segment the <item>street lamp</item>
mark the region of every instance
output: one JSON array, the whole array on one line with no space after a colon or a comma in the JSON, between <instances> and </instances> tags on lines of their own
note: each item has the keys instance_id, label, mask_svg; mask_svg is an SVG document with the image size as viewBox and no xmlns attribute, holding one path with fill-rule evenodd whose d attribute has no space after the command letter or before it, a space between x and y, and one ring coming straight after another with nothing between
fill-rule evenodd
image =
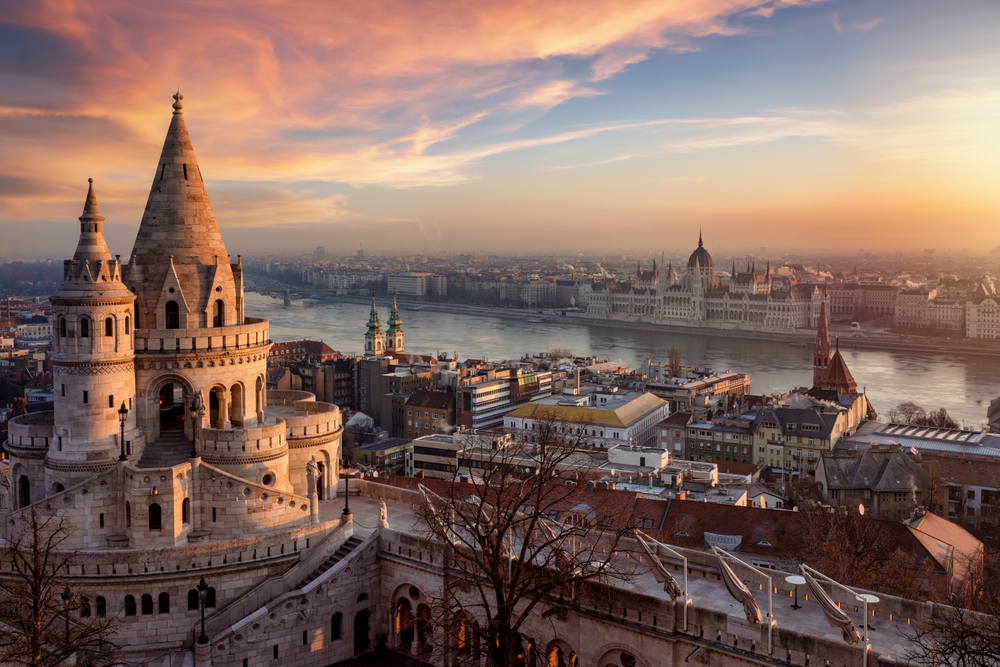
<instances>
[{"instance_id":1,"label":"street lamp","mask_svg":"<svg viewBox=\"0 0 1000 667\"><path fill-rule=\"evenodd\" d=\"M67 586L62 593L61 598L64 603L65 627L65 643L68 648L69 644L69 602L71 595L70 589Z\"/></svg>"},{"instance_id":2,"label":"street lamp","mask_svg":"<svg viewBox=\"0 0 1000 667\"><path fill-rule=\"evenodd\" d=\"M209 586L208 586L204 577L202 577L197 587L201 610L201 633L197 641L200 644L207 644L209 641L205 629L205 612L206 596Z\"/></svg>"},{"instance_id":3,"label":"street lamp","mask_svg":"<svg viewBox=\"0 0 1000 667\"><path fill-rule=\"evenodd\" d=\"M192 443L191 458L197 458L197 447L196 443L197 437L197 426L199 417L204 414L204 405L199 392L195 397L190 407L192 422Z\"/></svg>"},{"instance_id":4,"label":"street lamp","mask_svg":"<svg viewBox=\"0 0 1000 667\"><path fill-rule=\"evenodd\" d=\"M120 452L119 461L127 461L127 458L125 450L125 427L127 416L129 411L126 407L125 402L123 401L118 411L118 416L120 424Z\"/></svg>"}]
</instances>

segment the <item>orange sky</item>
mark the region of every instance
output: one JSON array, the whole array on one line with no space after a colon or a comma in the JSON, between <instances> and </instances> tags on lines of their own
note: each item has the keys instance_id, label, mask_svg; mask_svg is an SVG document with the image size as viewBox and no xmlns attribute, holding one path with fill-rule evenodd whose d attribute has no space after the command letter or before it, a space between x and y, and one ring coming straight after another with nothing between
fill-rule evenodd
<instances>
[{"instance_id":1,"label":"orange sky","mask_svg":"<svg viewBox=\"0 0 1000 667\"><path fill-rule=\"evenodd\" d=\"M863 2L691 0L607 2L276 2L224 3L32 2L0 10L0 258L66 255L89 178L94 176L114 249L126 253L142 210L177 86L185 96L185 115L220 223L232 251L307 248L322 242L330 251L377 250L616 251L688 249L700 224L713 249L800 248L988 249L1000 244L1000 49L990 27L1000 24L997 3Z\"/></svg>"}]
</instances>

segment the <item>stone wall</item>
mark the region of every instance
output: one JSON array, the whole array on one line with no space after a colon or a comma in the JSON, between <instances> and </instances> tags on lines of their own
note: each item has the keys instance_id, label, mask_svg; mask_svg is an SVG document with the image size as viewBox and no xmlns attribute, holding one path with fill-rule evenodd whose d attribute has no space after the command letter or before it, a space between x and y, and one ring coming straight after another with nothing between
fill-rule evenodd
<instances>
[{"instance_id":1,"label":"stone wall","mask_svg":"<svg viewBox=\"0 0 1000 667\"><path fill-rule=\"evenodd\" d=\"M362 628L367 617L368 631L361 633L361 642L374 647L378 621L385 616L378 603L379 574L377 533L348 557L336 564L324 579L317 579L318 585L292 590L263 606L219 635L213 636L210 645L196 647L198 666L238 664L245 659L249 665L274 664L278 660L283 667L311 667L339 662L355 655L355 626ZM334 623L334 614L339 614L339 623Z\"/></svg>"}]
</instances>

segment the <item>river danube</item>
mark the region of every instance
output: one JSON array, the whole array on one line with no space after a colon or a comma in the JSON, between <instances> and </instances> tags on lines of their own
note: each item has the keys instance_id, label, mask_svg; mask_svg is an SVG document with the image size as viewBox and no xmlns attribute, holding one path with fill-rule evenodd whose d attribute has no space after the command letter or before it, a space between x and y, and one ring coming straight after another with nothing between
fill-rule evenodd
<instances>
[{"instance_id":1,"label":"river danube","mask_svg":"<svg viewBox=\"0 0 1000 667\"><path fill-rule=\"evenodd\" d=\"M768 394L811 384L811 347L794 347L787 343L713 337L591 324L530 323L522 316L401 310L407 351L420 354L457 353L459 359L476 358L503 360L562 347L578 355L591 355L619 361L634 369L648 358L665 362L672 345L680 348L685 365L750 373L753 379L752 392ZM988 403L999 394L1000 359L860 350L844 350L845 358L860 388L864 388L880 414L909 399L929 410L944 406L955 420L976 429L985 422ZM332 301L294 300L287 308L280 299L247 292L246 314L271 320L271 338L277 342L302 338L321 340L345 355L362 352L369 307L362 304ZM389 302L379 302L379 313L383 322L389 318Z\"/></svg>"}]
</instances>

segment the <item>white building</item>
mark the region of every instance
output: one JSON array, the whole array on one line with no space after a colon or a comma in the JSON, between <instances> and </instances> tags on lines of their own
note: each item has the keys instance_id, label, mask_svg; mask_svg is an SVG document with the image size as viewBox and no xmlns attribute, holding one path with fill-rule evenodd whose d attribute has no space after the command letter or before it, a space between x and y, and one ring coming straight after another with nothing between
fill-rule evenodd
<instances>
[{"instance_id":1,"label":"white building","mask_svg":"<svg viewBox=\"0 0 1000 667\"><path fill-rule=\"evenodd\" d=\"M652 394L626 391L619 391L614 387L587 386L567 390L579 393L557 395L521 406L507 414L503 424L508 428L529 431L536 430L543 421L565 422L570 430L575 428L585 441L595 447L609 449L616 446L655 446L659 422L669 415L669 403Z\"/></svg>"},{"instance_id":2,"label":"white building","mask_svg":"<svg viewBox=\"0 0 1000 667\"><path fill-rule=\"evenodd\" d=\"M965 333L968 338L991 339L1000 338L1000 298L986 285L979 285L965 304Z\"/></svg>"}]
</instances>

